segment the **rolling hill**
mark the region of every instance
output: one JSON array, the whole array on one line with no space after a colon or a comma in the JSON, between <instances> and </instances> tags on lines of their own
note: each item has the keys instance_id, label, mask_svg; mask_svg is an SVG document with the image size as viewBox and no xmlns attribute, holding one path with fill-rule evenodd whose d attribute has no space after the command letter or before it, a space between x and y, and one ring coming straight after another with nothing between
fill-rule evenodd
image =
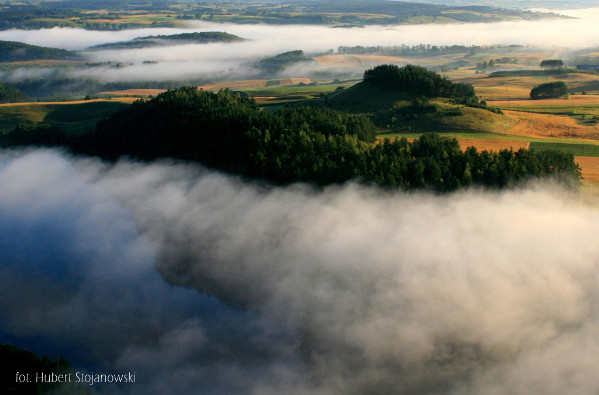
<instances>
[{"instance_id":1,"label":"rolling hill","mask_svg":"<svg viewBox=\"0 0 599 395\"><path fill-rule=\"evenodd\" d=\"M408 92L404 89L391 89L375 84L364 81L346 89L340 89L326 96L321 102L325 105L337 110L345 111L356 114L363 114L369 116L382 133L388 132L393 133L401 132L420 133L430 132L491 133L502 133L514 126L516 122L502 114L485 108L477 108L460 104L466 102L461 98L432 96L428 97L413 92ZM472 98L468 104L478 105L477 99ZM451 90L451 83L447 89Z\"/></svg>"}]
</instances>

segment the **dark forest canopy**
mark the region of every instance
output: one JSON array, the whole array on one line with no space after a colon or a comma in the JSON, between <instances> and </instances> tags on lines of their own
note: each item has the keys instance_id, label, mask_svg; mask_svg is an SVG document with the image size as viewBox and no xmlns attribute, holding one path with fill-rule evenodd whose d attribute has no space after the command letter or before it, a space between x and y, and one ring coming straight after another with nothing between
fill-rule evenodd
<instances>
[{"instance_id":1,"label":"dark forest canopy","mask_svg":"<svg viewBox=\"0 0 599 395\"><path fill-rule=\"evenodd\" d=\"M367 83L371 83L383 88L399 91L414 95L434 97L461 98L475 96L475 92L473 86L469 84L454 83L434 72L428 70L422 66L408 65L401 68L395 65L386 64L380 65L365 71L363 80Z\"/></svg>"},{"instance_id":2,"label":"dark forest canopy","mask_svg":"<svg viewBox=\"0 0 599 395\"><path fill-rule=\"evenodd\" d=\"M545 59L540 63L540 67L542 68L546 68L553 69L561 68L565 65L561 59Z\"/></svg>"},{"instance_id":3,"label":"dark forest canopy","mask_svg":"<svg viewBox=\"0 0 599 395\"><path fill-rule=\"evenodd\" d=\"M150 100L141 100L98 123L96 133L67 139L67 144L76 152L95 155L113 160L125 155L145 160L168 157L198 162L210 167L251 179L263 180L276 184L305 182L321 186L355 180L391 188L413 189L420 188L443 192L469 186L508 187L534 177L552 177L576 186L580 177L580 171L571 154L529 150L490 152L469 148L463 153L456 138L443 138L435 134L426 134L410 143L407 139L387 140L374 144L375 130L369 119L332 110L309 107L289 108L273 113L261 111L253 100L227 90L214 93L186 87L165 92ZM44 141L33 141L43 135L25 127L20 138L28 144L44 144ZM52 146L63 137L51 132ZM3 144L10 144L8 135Z\"/></svg>"}]
</instances>

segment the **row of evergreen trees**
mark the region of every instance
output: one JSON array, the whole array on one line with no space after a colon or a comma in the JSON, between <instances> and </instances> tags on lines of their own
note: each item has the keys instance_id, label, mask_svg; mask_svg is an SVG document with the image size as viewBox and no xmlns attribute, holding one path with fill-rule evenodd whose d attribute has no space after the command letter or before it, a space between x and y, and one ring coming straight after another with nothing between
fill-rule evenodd
<instances>
[{"instance_id":1,"label":"row of evergreen trees","mask_svg":"<svg viewBox=\"0 0 599 395\"><path fill-rule=\"evenodd\" d=\"M576 186L581 174L572 155L564 153L504 150L496 153L478 152L474 147L462 152L456 139L428 133L410 143L407 139L387 140L374 144L375 130L369 119L332 110L309 107L286 108L274 113L261 111L253 100L227 90L214 93L187 87L165 92L150 100L141 100L98 123L95 134L66 138L53 132L36 133L36 128L22 128L13 137L12 143L59 145L63 142L77 152L96 155L112 160L126 155L146 160L167 157L200 162L207 166L249 178L265 180L277 184L305 182L321 185L344 182L353 179L366 183L404 189L425 188L437 191L452 191L464 186L479 185L494 187L508 187L531 177L555 177ZM52 141L42 141L47 135Z\"/></svg>"}]
</instances>

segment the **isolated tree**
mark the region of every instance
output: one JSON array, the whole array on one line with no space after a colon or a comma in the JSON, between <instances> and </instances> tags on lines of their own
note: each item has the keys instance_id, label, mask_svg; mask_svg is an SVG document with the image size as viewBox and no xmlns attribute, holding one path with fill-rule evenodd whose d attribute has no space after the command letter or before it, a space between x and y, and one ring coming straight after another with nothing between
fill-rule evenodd
<instances>
[{"instance_id":1,"label":"isolated tree","mask_svg":"<svg viewBox=\"0 0 599 395\"><path fill-rule=\"evenodd\" d=\"M550 69L558 69L563 67L564 65L562 60L560 59L546 59L541 62L540 65L541 68Z\"/></svg>"}]
</instances>

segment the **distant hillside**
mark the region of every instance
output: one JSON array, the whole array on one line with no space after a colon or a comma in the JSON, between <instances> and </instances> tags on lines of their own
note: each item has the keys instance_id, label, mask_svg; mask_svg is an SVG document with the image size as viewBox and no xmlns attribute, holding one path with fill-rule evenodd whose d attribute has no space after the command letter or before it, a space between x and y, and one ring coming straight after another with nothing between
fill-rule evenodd
<instances>
[{"instance_id":1,"label":"distant hillside","mask_svg":"<svg viewBox=\"0 0 599 395\"><path fill-rule=\"evenodd\" d=\"M527 9L534 8L557 9L589 8L597 6L596 0L570 0L566 1L560 0L501 0L501 8L512 8ZM458 6L481 5L488 5L493 6L497 4L497 0L417 0L421 3L445 5Z\"/></svg>"},{"instance_id":2,"label":"distant hillside","mask_svg":"<svg viewBox=\"0 0 599 395\"><path fill-rule=\"evenodd\" d=\"M24 102L31 101L31 98L25 93L13 87L0 85L0 103L9 103Z\"/></svg>"},{"instance_id":3,"label":"distant hillside","mask_svg":"<svg viewBox=\"0 0 599 395\"><path fill-rule=\"evenodd\" d=\"M368 24L379 23L439 23L471 22L477 23L484 22L494 22L513 19L536 19L550 16L550 14L512 9L500 8L493 6L469 5L451 6L440 4L424 4L420 2L351 0L347 1L333 1L317 1L311 8L311 12L326 13L349 13L357 16L348 15L342 22L357 22L360 14L364 14L361 21ZM377 16L366 17L366 13Z\"/></svg>"},{"instance_id":4,"label":"distant hillside","mask_svg":"<svg viewBox=\"0 0 599 395\"><path fill-rule=\"evenodd\" d=\"M52 28L56 26L103 30L137 29L150 27L184 27L190 19L222 23L257 24L300 24L342 26L383 25L430 23L494 22L508 20L531 20L557 16L552 14L505 8L517 3L524 4L524 8L539 7L538 3L532 4L523 0L507 0L499 2L488 0L475 1L479 5L473 6L471 2L456 0L439 1L452 4L422 4L425 0L421 2L374 0L301 0L254 2L242 0L207 2L177 0L167 1L132 2L117 0L102 0L78 1L68 0L50 1L29 0L20 2L4 2L0 10L0 30ZM541 8L567 7L571 4L595 4L587 0L575 0L569 1L547 0L556 5ZM496 8L497 2L503 8Z\"/></svg>"},{"instance_id":5,"label":"distant hillside","mask_svg":"<svg viewBox=\"0 0 599 395\"><path fill-rule=\"evenodd\" d=\"M185 33L170 35L163 35L139 37L129 41L102 44L91 47L88 49L116 49L139 48L143 48L155 46L183 44L198 43L231 42L240 42L246 40L241 37L224 32L196 32L192 33Z\"/></svg>"},{"instance_id":6,"label":"distant hillside","mask_svg":"<svg viewBox=\"0 0 599 395\"><path fill-rule=\"evenodd\" d=\"M313 59L305 56L304 52L301 50L295 50L293 51L285 52L272 57L262 59L257 63L257 67L263 72L268 75L274 75L295 63L312 61Z\"/></svg>"},{"instance_id":7,"label":"distant hillside","mask_svg":"<svg viewBox=\"0 0 599 395\"><path fill-rule=\"evenodd\" d=\"M0 41L0 62L24 61L49 59L56 60L60 60L77 57L75 53L63 49L38 46L12 41Z\"/></svg>"}]
</instances>

